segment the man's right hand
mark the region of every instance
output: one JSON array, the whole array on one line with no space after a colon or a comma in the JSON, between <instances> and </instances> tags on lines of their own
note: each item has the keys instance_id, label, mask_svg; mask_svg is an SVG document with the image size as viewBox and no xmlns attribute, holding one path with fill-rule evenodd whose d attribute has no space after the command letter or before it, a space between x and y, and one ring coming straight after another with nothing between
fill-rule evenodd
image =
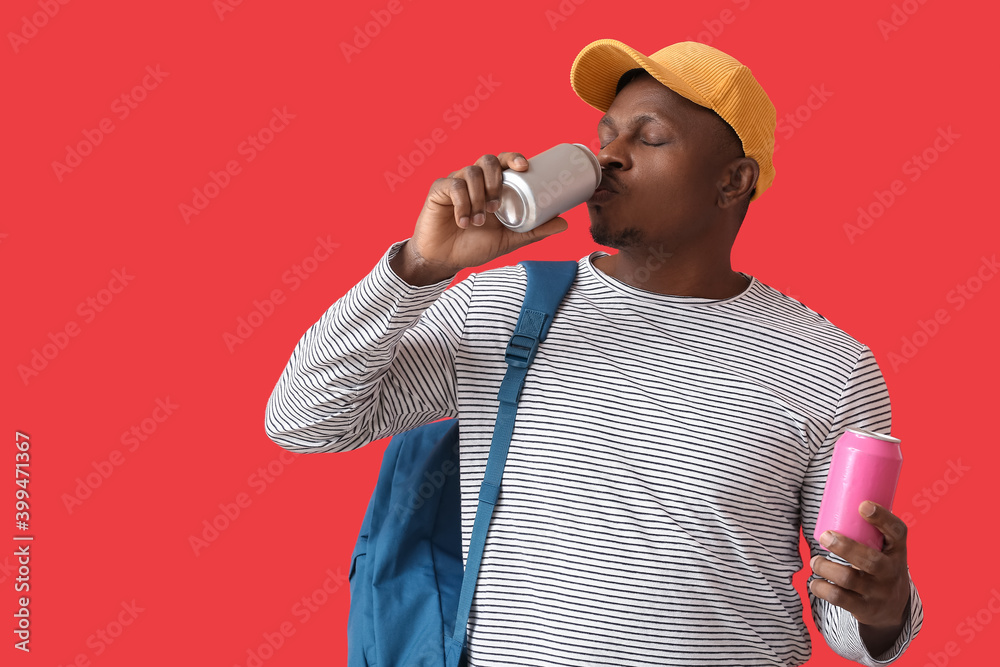
<instances>
[{"instance_id":1,"label":"man's right hand","mask_svg":"<svg viewBox=\"0 0 1000 667\"><path fill-rule=\"evenodd\" d=\"M478 266L519 248L566 229L568 225L564 218L556 217L526 232L511 231L497 219L495 212L499 207L503 169L508 168L518 171L528 170L527 161L521 153L505 152L498 155L485 154L476 162L435 181L432 185L411 237L390 262L391 269L411 285L429 285L452 277L464 268Z\"/></svg>"}]
</instances>

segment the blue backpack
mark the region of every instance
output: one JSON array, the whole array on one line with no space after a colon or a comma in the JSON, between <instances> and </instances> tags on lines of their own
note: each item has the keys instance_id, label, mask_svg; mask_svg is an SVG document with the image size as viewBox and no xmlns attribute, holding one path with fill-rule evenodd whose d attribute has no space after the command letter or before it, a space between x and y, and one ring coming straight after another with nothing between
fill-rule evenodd
<instances>
[{"instance_id":1,"label":"blue backpack","mask_svg":"<svg viewBox=\"0 0 1000 667\"><path fill-rule=\"evenodd\" d=\"M385 450L376 486L372 494L352 557L349 579L351 601L348 620L348 667L464 667L466 630L487 531L498 496L523 383L538 346L547 334L555 311L576 276L577 262L521 261L527 272L527 290L518 321L505 353L508 366L498 394L499 407L467 557L467 567L463 571L459 471L459 425L457 419L437 421L394 436Z\"/></svg>"}]
</instances>

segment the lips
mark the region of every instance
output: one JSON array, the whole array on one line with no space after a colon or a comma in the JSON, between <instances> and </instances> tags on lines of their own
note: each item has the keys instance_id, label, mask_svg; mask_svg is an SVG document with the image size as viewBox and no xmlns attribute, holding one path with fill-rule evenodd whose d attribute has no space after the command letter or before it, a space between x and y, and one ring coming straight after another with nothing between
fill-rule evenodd
<instances>
[{"instance_id":1,"label":"lips","mask_svg":"<svg viewBox=\"0 0 1000 667\"><path fill-rule=\"evenodd\" d=\"M602 178L601 182L589 201L599 203L607 200L619 193L619 189L617 185L611 181L605 172Z\"/></svg>"},{"instance_id":2,"label":"lips","mask_svg":"<svg viewBox=\"0 0 1000 667\"><path fill-rule=\"evenodd\" d=\"M602 178L597 189L598 191L602 190L606 190L615 193L619 193L619 188L612 178L610 178L607 172L602 173Z\"/></svg>"},{"instance_id":3,"label":"lips","mask_svg":"<svg viewBox=\"0 0 1000 667\"><path fill-rule=\"evenodd\" d=\"M606 189L598 189L587 202L591 204L601 204L616 196L618 194Z\"/></svg>"}]
</instances>

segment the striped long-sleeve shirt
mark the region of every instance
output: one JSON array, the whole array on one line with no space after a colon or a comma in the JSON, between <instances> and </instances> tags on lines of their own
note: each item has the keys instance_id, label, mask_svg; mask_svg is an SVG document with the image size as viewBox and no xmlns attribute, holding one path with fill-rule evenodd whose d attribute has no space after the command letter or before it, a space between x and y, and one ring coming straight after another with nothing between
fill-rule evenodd
<instances>
[{"instance_id":1,"label":"striped long-sleeve shirt","mask_svg":"<svg viewBox=\"0 0 1000 667\"><path fill-rule=\"evenodd\" d=\"M741 294L722 300L659 294L614 279L592 265L600 250L579 260L578 276L560 306L526 378L499 497L489 529L468 626L468 667L619 665L800 665L810 657L811 644L792 577L803 565L797 546L803 530L812 554L827 554L812 536L835 440L848 426L890 433L890 403L884 380L871 351L812 310L753 278ZM411 287L388 264L402 243L392 244L371 272L324 313L298 343L267 404L266 431L274 441L294 452L344 452L440 418L459 418L463 549L467 553L505 369L504 351L517 320L526 285L524 267L514 265L476 273L448 288L448 282ZM853 615L810 594L812 616L829 645L840 655L866 665L888 664L902 653L923 622L920 600L911 580L911 615L895 646L880 657L867 654Z\"/></svg>"}]
</instances>

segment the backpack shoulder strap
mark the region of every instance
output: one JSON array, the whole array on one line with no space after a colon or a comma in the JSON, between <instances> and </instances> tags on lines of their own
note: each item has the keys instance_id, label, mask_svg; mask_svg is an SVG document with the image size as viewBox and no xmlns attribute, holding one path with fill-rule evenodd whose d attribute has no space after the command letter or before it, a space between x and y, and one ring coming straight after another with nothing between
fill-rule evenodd
<instances>
[{"instance_id":1,"label":"backpack shoulder strap","mask_svg":"<svg viewBox=\"0 0 1000 667\"><path fill-rule=\"evenodd\" d=\"M527 276L527 286L519 323L524 319L527 312L536 311L547 315L541 333L540 340L544 340L547 335L552 317L575 278L577 269L577 261L526 261L519 262L525 268Z\"/></svg>"},{"instance_id":2,"label":"backpack shoulder strap","mask_svg":"<svg viewBox=\"0 0 1000 667\"><path fill-rule=\"evenodd\" d=\"M467 624L488 528L499 493L503 473L517 412L517 405L528 369L535 356L539 343L546 338L555 312L576 276L577 261L528 261L519 262L527 272L527 288L518 321L505 353L507 369L498 393L499 407L470 542L453 636L448 643L446 665L456 667L465 643Z\"/></svg>"}]
</instances>

